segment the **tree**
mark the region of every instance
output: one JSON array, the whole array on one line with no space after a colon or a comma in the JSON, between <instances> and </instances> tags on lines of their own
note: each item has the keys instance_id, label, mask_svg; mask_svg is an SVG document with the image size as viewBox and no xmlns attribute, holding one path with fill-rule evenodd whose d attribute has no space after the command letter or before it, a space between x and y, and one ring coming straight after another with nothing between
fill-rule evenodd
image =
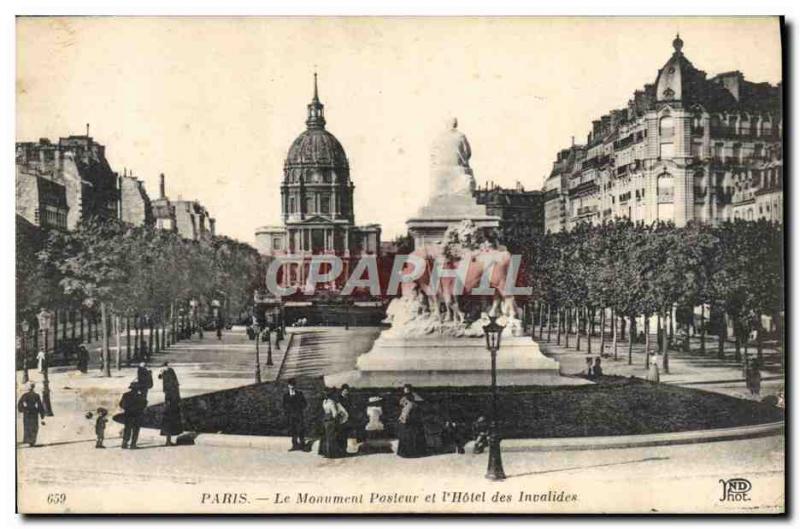
<instances>
[{"instance_id":1,"label":"tree","mask_svg":"<svg viewBox=\"0 0 800 529\"><path fill-rule=\"evenodd\" d=\"M44 266L54 266L61 274L60 284L65 294L79 296L87 307L99 306L101 315L102 337L102 357L105 377L110 375L109 326L109 309L124 291L124 286L128 278L128 254L124 244L119 244L126 232L126 225L117 221L103 221L91 219L80 224L74 232L50 232L45 249L39 254Z\"/></svg>"}]
</instances>

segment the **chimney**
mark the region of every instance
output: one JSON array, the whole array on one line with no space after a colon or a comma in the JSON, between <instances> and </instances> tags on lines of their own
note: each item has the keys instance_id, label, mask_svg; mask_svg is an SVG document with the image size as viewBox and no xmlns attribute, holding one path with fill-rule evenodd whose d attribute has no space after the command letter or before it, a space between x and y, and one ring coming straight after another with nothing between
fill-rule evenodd
<instances>
[{"instance_id":1,"label":"chimney","mask_svg":"<svg viewBox=\"0 0 800 529\"><path fill-rule=\"evenodd\" d=\"M161 173L159 177L159 198L163 199L164 197L165 199L165 177L163 173Z\"/></svg>"},{"instance_id":2,"label":"chimney","mask_svg":"<svg viewBox=\"0 0 800 529\"><path fill-rule=\"evenodd\" d=\"M86 133L87 139L90 135L90 124L88 123L86 123Z\"/></svg>"}]
</instances>

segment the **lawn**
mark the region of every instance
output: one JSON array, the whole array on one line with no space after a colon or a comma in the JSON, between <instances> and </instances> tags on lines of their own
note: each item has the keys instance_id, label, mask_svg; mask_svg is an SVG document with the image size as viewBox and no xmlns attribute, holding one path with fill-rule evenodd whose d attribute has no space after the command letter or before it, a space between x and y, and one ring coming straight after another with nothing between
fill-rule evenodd
<instances>
[{"instance_id":1,"label":"lawn","mask_svg":"<svg viewBox=\"0 0 800 529\"><path fill-rule=\"evenodd\" d=\"M757 424L783 420L783 410L765 403L744 400L710 392L662 384L653 384L636 378L604 377L600 383L592 385L546 387L542 386L508 387L500 389L498 400L502 433L504 438L545 438L623 435L685 431ZM287 435L285 419L280 405L285 384L269 382L215 392L184 399L182 406L185 430L197 432L275 436ZM426 421L439 421L445 418L470 425L480 414L488 414L492 395L487 387L438 388L421 388L416 392L423 398ZM399 391L393 388L367 390L355 388L351 394L358 421L366 423L364 411L368 397L375 395L383 396L384 421L391 434L398 415ZM322 396L325 388L321 378L297 380L308 401L306 417L307 432L319 432ZM162 409L160 404L147 408L143 426L151 428L159 428Z\"/></svg>"}]
</instances>

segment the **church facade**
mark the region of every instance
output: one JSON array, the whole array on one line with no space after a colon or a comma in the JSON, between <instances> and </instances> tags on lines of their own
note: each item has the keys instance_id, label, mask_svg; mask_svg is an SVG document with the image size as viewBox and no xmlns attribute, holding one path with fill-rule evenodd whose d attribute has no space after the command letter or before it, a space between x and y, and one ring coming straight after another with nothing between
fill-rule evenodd
<instances>
[{"instance_id":1,"label":"church facade","mask_svg":"<svg viewBox=\"0 0 800 529\"><path fill-rule=\"evenodd\" d=\"M313 98L307 109L306 130L297 137L290 147L284 164L283 179L280 189L282 225L259 227L255 234L257 250L266 257L285 255L309 257L322 254L336 255L344 259L346 268L351 260L367 255L379 255L381 229L378 224L356 225L353 201L355 187L350 177L349 162L344 149L336 137L326 130L324 107L318 98L317 79L315 73ZM292 272L291 281L303 283L306 267L298 267Z\"/></svg>"},{"instance_id":2,"label":"church facade","mask_svg":"<svg viewBox=\"0 0 800 529\"><path fill-rule=\"evenodd\" d=\"M544 186L545 230L549 232L568 230L582 222L598 223L615 218L629 218L636 222L672 221L679 227L691 221L714 223L733 219L783 221L782 86L748 82L739 71L723 73L710 78L691 63L683 53L683 42L678 35L673 42L674 53L658 73L654 82L635 92L626 108L614 110L594 122L585 144L571 146L559 152Z\"/></svg>"}]
</instances>

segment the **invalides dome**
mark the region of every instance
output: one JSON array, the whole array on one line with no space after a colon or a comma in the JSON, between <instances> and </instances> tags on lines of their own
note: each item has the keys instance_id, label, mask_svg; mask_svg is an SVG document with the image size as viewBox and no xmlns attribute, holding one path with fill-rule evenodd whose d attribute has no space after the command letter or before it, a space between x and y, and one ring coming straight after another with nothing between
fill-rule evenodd
<instances>
[{"instance_id":1,"label":"invalides dome","mask_svg":"<svg viewBox=\"0 0 800 529\"><path fill-rule=\"evenodd\" d=\"M306 182L312 182L316 180L323 182L346 182L349 178L349 163L343 147L336 137L325 129L324 105L320 103L318 95L316 73L314 79L314 93L312 101L308 106L308 117L306 121L307 129L296 138L289 149L284 166L285 179L290 182L299 180L301 175Z\"/></svg>"}]
</instances>

